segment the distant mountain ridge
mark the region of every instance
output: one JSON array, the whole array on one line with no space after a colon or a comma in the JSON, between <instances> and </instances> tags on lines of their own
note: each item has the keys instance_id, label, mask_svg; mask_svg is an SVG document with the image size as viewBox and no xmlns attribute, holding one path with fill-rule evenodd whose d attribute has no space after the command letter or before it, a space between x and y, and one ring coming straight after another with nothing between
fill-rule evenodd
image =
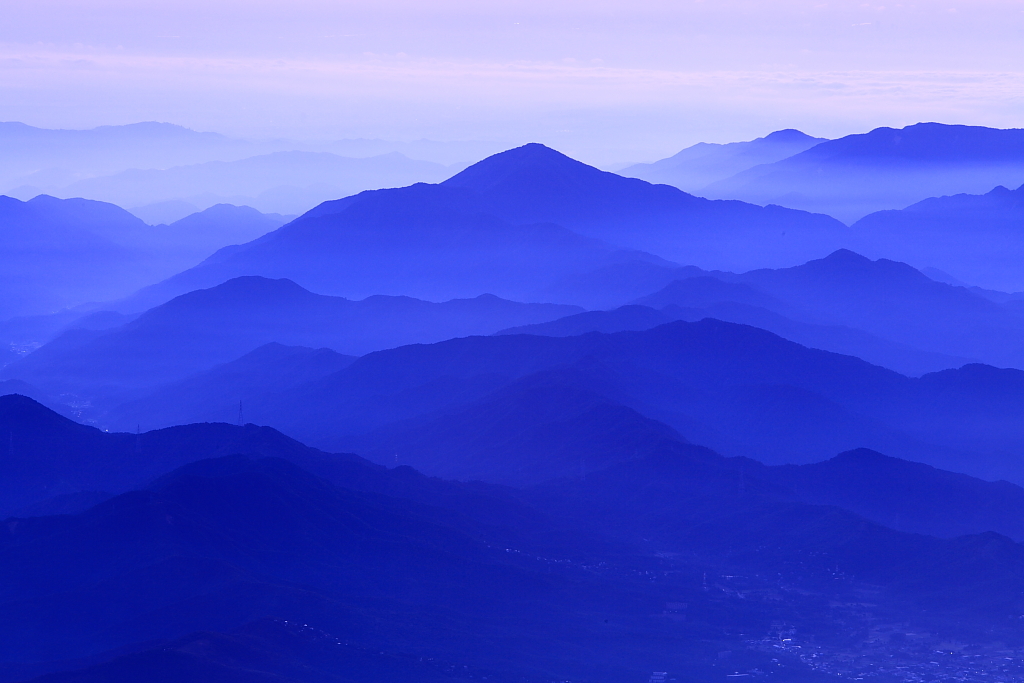
<instances>
[{"instance_id":1,"label":"distant mountain ridge","mask_svg":"<svg viewBox=\"0 0 1024 683\"><path fill-rule=\"evenodd\" d=\"M985 192L998 185L1017 187L1024 181L1024 129L1002 129L933 123L919 123L902 129L882 128L825 142L783 160L751 168L732 177L709 185L701 194L708 197L740 199L758 204L776 203L786 206L825 213L851 224L866 215L879 210L900 209L930 197L956 194Z\"/></svg>"},{"instance_id":2,"label":"distant mountain ridge","mask_svg":"<svg viewBox=\"0 0 1024 683\"><path fill-rule=\"evenodd\" d=\"M397 152L365 158L344 157L326 152L278 151L273 153L229 161L208 161L198 164L160 169L128 169L113 175L84 179L49 191L60 196L87 197L126 206L137 206L173 200L183 200L200 205L227 203L250 205L264 212L299 214L324 201L370 189L408 185L417 182L439 182L453 173L448 167L435 163L410 159Z\"/></svg>"},{"instance_id":3,"label":"distant mountain ridge","mask_svg":"<svg viewBox=\"0 0 1024 683\"><path fill-rule=\"evenodd\" d=\"M999 186L983 194L963 194L925 199L904 209L876 212L862 218L852 226L853 241L864 254L883 255L917 265L938 268L963 281L986 288L1012 292L1024 290L1024 270L1021 266L1024 253L1024 184L1014 190Z\"/></svg>"},{"instance_id":4,"label":"distant mountain ridge","mask_svg":"<svg viewBox=\"0 0 1024 683\"><path fill-rule=\"evenodd\" d=\"M805 346L858 357L870 363L891 369L909 376L916 376L944 369L960 367L971 360L921 350L884 339L857 329L838 325L820 325L799 322L765 308L738 303L728 297L696 307L682 306L674 302L662 307L633 304L608 311L589 311L546 323L540 323L502 330L497 334L536 334L548 336L574 336L593 331L608 333L645 330L676 320L695 322L707 318L758 327ZM668 300L682 298L660 291L656 296L665 296Z\"/></svg>"},{"instance_id":5,"label":"distant mountain ridge","mask_svg":"<svg viewBox=\"0 0 1024 683\"><path fill-rule=\"evenodd\" d=\"M4 376L23 380L54 392L88 393L97 402L105 392L135 391L182 379L238 357L268 343L330 348L353 355L409 343L438 341L457 336L491 333L513 321L542 322L581 310L575 307L550 304L521 304L485 294L473 299L435 303L404 297L375 296L359 301L315 294L290 281L251 276L233 279L211 289L194 291L155 308L121 326L103 330L71 330L3 370Z\"/></svg>"},{"instance_id":6,"label":"distant mountain ridge","mask_svg":"<svg viewBox=\"0 0 1024 683\"><path fill-rule=\"evenodd\" d=\"M87 200L63 200L42 196L26 202L0 195L0 253L4 266L0 274L0 319L21 315L52 312L72 305L122 296L146 282L144 255L120 243L119 235L149 229L142 221L116 206Z\"/></svg>"},{"instance_id":7,"label":"distant mountain ridge","mask_svg":"<svg viewBox=\"0 0 1024 683\"><path fill-rule=\"evenodd\" d=\"M1024 368L1024 349L1018 341L1024 329L1024 312L1012 301L998 302L990 295L935 281L909 265L886 259L872 260L845 249L795 267L779 269L762 269L740 274L713 272L695 278L693 273L648 296L637 299L636 303L661 308L672 304L683 308L725 303L744 305L751 325L776 327L781 321L752 317L751 305L801 323L858 330L890 343L891 352L899 345L946 357L943 361L936 355L930 362L958 363L975 360L1003 367ZM735 316L741 313L734 306L723 315ZM863 349L874 347L874 354L883 350L871 343ZM884 363L899 362L899 353ZM784 327L778 327L779 334L789 334ZM859 346L846 346L851 352ZM881 361L886 355L875 356Z\"/></svg>"},{"instance_id":8,"label":"distant mountain ridge","mask_svg":"<svg viewBox=\"0 0 1024 683\"><path fill-rule=\"evenodd\" d=\"M694 321L707 317L757 326L807 346L853 355L912 376L980 361L1002 367L1024 368L1024 349L1018 341L1024 332L1024 312L1014 296L937 282L909 265L885 259L872 260L848 250L838 250L827 256L793 268L756 270L745 273L662 268L650 279L668 281L654 292L635 299L633 303L653 309L644 319L647 327L677 319ZM596 330L641 329L639 313L625 308L620 314L614 311L582 313L562 323L555 321L518 332L561 335Z\"/></svg>"},{"instance_id":9,"label":"distant mountain ridge","mask_svg":"<svg viewBox=\"0 0 1024 683\"><path fill-rule=\"evenodd\" d=\"M723 180L755 166L779 161L804 151L826 139L815 138L793 129L784 129L751 141L722 144L710 143L699 143L683 150L672 156L652 163L631 165L619 171L620 175L644 179L649 182L672 185L687 192L700 195L703 188L717 181Z\"/></svg>"},{"instance_id":10,"label":"distant mountain ridge","mask_svg":"<svg viewBox=\"0 0 1024 683\"><path fill-rule=\"evenodd\" d=\"M129 169L165 169L214 161L229 162L279 152L322 152L344 157L366 158L397 152L410 158L445 165L469 163L497 150L496 143L483 141L462 141L440 142L426 139L404 142L375 139L356 139L305 141L279 139L269 140L247 140L233 139L216 133L195 131L170 123L144 122L125 125L105 126L84 130L58 130L35 127L18 122L0 122L0 144L6 152L0 162L0 191L9 193L19 188L46 186L49 191L88 178L113 175Z\"/></svg>"},{"instance_id":11,"label":"distant mountain ridge","mask_svg":"<svg viewBox=\"0 0 1024 683\"><path fill-rule=\"evenodd\" d=\"M284 221L263 215L248 207L216 206L167 226L151 226L114 204L78 198L61 199L41 194L26 202L0 195L0 257L4 266L0 275L0 320L20 316L50 313L89 303L119 299L142 287L197 263L224 246L253 239L280 226Z\"/></svg>"}]
</instances>

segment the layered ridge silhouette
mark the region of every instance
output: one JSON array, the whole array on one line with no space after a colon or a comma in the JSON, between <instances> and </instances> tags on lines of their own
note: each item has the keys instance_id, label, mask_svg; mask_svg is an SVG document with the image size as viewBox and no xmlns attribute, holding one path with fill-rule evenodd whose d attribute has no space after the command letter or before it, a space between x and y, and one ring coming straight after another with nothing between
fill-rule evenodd
<instances>
[{"instance_id":1,"label":"layered ridge silhouette","mask_svg":"<svg viewBox=\"0 0 1024 683\"><path fill-rule=\"evenodd\" d=\"M703 196L738 199L761 204L771 203L825 213L849 223L875 211L902 208L930 197L963 193L981 193L999 185L1015 187L1024 182L1024 130L930 123L920 123L900 129L885 127L824 142L783 160L751 168L730 178L713 183L702 191Z\"/></svg>"},{"instance_id":2,"label":"layered ridge silhouette","mask_svg":"<svg viewBox=\"0 0 1024 683\"><path fill-rule=\"evenodd\" d=\"M414 342L429 342L473 334L489 334L511 322L546 321L580 310L576 307L551 304L522 304L484 295L471 299L435 303L404 297L377 296L358 301L315 294L290 281L253 276L236 278L212 288L184 294L122 325L107 329L72 329L3 370L7 377L16 378L55 393L74 391L97 401L106 392L132 391L176 381L234 359L270 342L326 348L353 355Z\"/></svg>"},{"instance_id":3,"label":"layered ridge silhouette","mask_svg":"<svg viewBox=\"0 0 1024 683\"><path fill-rule=\"evenodd\" d=\"M723 144L699 143L685 149L670 157L648 164L634 164L619 171L619 175L640 178L649 182L672 185L685 191L700 195L703 188L715 182L724 180L755 166L777 162L804 151L824 141L824 138L815 138L793 129L774 131L767 136L750 141Z\"/></svg>"},{"instance_id":4,"label":"layered ridge silhouette","mask_svg":"<svg viewBox=\"0 0 1024 683\"><path fill-rule=\"evenodd\" d=\"M730 455L743 455L771 463L817 461L837 452L864 447L978 476L1024 481L1013 452L1022 437L1018 416L1024 395L1024 372L976 364L910 378L852 357L804 347L756 328L708 319L693 323L673 322L640 332L594 333L565 337L514 335L463 338L429 345L409 346L368 354L340 371L281 392L255 390L245 398L248 418L278 427L290 435L328 450L353 449L392 464L396 453L426 471L449 476L480 476L471 470L450 469L456 457L473 459L477 451L459 452L461 440L484 425L473 417L474 406L487 413L486 403L528 377L568 371L558 382L570 396L588 392L671 426L684 437ZM180 406L181 386L155 390L142 400L148 414L147 426L162 426L184 420L224 419L225 401L215 414ZM436 440L421 454L418 434L428 428L454 437L441 451ZM110 419L122 429L147 416L128 407L111 411ZM534 409L528 393L520 398L526 411ZM479 442L483 450L492 446L484 437Z\"/></svg>"},{"instance_id":5,"label":"layered ridge silhouette","mask_svg":"<svg viewBox=\"0 0 1024 683\"><path fill-rule=\"evenodd\" d=\"M265 428L199 424L144 434L109 434L70 423L23 397L2 397L0 421L38 439L39 450L54 442L96 481L131 486L120 466L131 461L153 469L179 463L179 469L75 515L6 519L0 538L4 638L0 647L3 679L86 666L78 672L50 674L51 681L188 675L199 681L293 677L285 680L375 680L398 673L423 679L538 676L547 670L626 681L646 670L653 655L684 675L714 679L717 650L737 637L722 634L722 627L764 628L774 619L814 628L824 644L842 641L842 624L863 622L863 613L839 605L829 616L803 614L800 601L826 583L832 596L851 596L871 585L882 618L898 614L934 629L1010 631L1005 622L1019 608L1021 547L990 528L1019 535L1024 490L1008 484L992 484L859 450L813 466L772 468L684 443L664 428L649 448L586 474L518 490L429 479L404 466L388 470L355 457L318 453ZM67 463L28 458L42 478L60 479ZM142 439L141 453L105 461L95 454ZM945 497L976 505L974 516L950 516ZM743 654L752 667L781 662L779 652ZM783 654L781 672L800 678L807 670ZM744 579L741 596L733 587L737 570L780 578ZM916 533L895 531L868 520L893 517ZM201 459L229 448L250 454ZM762 551L746 553L755 537ZM919 535L924 529L950 538Z\"/></svg>"},{"instance_id":6,"label":"layered ridge silhouette","mask_svg":"<svg viewBox=\"0 0 1024 683\"><path fill-rule=\"evenodd\" d=\"M858 220L852 227L855 242L864 253L908 262L918 266L936 268L972 285L1010 292L1024 291L1024 275L1020 266L1023 247L1020 227L1024 219L1024 184L1013 191L1000 186L982 195L960 194L950 196L929 198L900 210L876 212Z\"/></svg>"},{"instance_id":7,"label":"layered ridge silhouette","mask_svg":"<svg viewBox=\"0 0 1024 683\"><path fill-rule=\"evenodd\" d=\"M278 217L264 215L248 207L216 206L168 225L151 226L114 204L82 199L62 199L41 195L26 202L0 195L0 252L4 265L0 280L0 319L51 313L73 307L121 298L152 282L194 265L224 246L253 239L282 225L285 221Z\"/></svg>"}]
</instances>

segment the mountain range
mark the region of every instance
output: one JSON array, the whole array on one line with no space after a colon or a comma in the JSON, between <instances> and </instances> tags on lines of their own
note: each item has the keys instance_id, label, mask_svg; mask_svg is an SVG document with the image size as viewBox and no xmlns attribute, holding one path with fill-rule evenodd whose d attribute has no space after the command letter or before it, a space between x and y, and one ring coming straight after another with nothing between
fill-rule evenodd
<instances>
[{"instance_id":1,"label":"mountain range","mask_svg":"<svg viewBox=\"0 0 1024 683\"><path fill-rule=\"evenodd\" d=\"M886 257L917 265L937 268L964 282L990 289L1017 292L1024 290L1024 277L1020 265L1024 252L1024 240L1020 227L1024 222L1024 184L1014 190L999 186L983 194L963 194L925 199L904 209L876 212L862 218L852 225L852 243L867 255Z\"/></svg>"},{"instance_id":2,"label":"mountain range","mask_svg":"<svg viewBox=\"0 0 1024 683\"><path fill-rule=\"evenodd\" d=\"M230 162L280 152L327 153L343 157L365 158L397 152L410 158L447 166L471 162L499 150L495 143L484 141L392 141L377 139L309 140L241 140L210 132L200 132L172 124L149 122L101 127L85 130L59 130L39 128L16 122L1 122L0 127L0 144L6 152L0 163L0 191L20 196L31 187L59 188L87 178L113 175L131 169L166 169L215 161Z\"/></svg>"},{"instance_id":3,"label":"mountain range","mask_svg":"<svg viewBox=\"0 0 1024 683\"><path fill-rule=\"evenodd\" d=\"M151 226L116 205L84 199L62 199L41 195L26 202L0 195L0 257L5 265L0 277L0 321L19 316L46 314L89 303L119 299L146 285L195 264L222 247L242 241L249 241L284 224L283 217L267 216L248 207L216 206L168 225Z\"/></svg>"},{"instance_id":4,"label":"mountain range","mask_svg":"<svg viewBox=\"0 0 1024 683\"><path fill-rule=\"evenodd\" d=\"M720 298L761 307L802 322L851 328L894 343L955 359L953 368L968 358L998 366L1024 368L1020 336L1024 323L1019 307L1011 301L1000 303L980 292L935 281L906 264L886 259L871 260L848 250L840 250L823 259L817 259L796 267L772 270L762 269L733 276L712 274L730 283L751 298L744 299L735 289ZM693 300L687 279L682 284L669 286L660 292L637 301L647 305L690 305Z\"/></svg>"},{"instance_id":5,"label":"mountain range","mask_svg":"<svg viewBox=\"0 0 1024 683\"><path fill-rule=\"evenodd\" d=\"M729 178L712 183L701 191L702 196L743 200L757 204L776 204L831 215L849 224L871 213L882 210L901 209L930 197L968 193L983 193L998 185L1017 187L1024 181L1024 130L930 123L919 123L902 129L882 128L823 142L788 158L750 168Z\"/></svg>"},{"instance_id":6,"label":"mountain range","mask_svg":"<svg viewBox=\"0 0 1024 683\"><path fill-rule=\"evenodd\" d=\"M395 436L402 420L459 410L530 374L595 361L570 392L596 384L598 396L670 425L681 434L731 455L743 455L771 462L805 462L861 446L982 476L1024 481L1017 465L1007 456L1021 436L1014 417L1020 401L1020 373L972 363L1021 366L1017 341L1023 324L1013 302L999 303L967 289L937 282L906 265L841 251L799 267L736 274L697 271L638 301L642 306L602 312L556 305L518 304L487 296L438 304L402 297L377 296L358 301L313 294L290 281L247 276L179 297L140 316L73 329L3 369L2 377L26 382L35 397L66 395L52 406L90 403L89 412L78 414L119 429L234 418L241 400L249 417L326 449L367 449L383 460L408 447L422 423L401 427L404 441ZM344 368L310 353L321 346L352 357L387 348L504 331L503 337L468 339L374 353ZM688 375L693 359L637 355L648 341L667 335L696 358L707 358L702 370ZM483 365L450 366L451 359L428 361L432 354L467 343ZM396 370L410 362L430 376L389 394ZM921 378L914 379L853 359L853 354ZM978 422L951 419L959 410L977 416ZM290 367L309 367L287 380ZM263 353L239 357L274 341ZM779 333L785 339L751 328L749 324ZM734 406L745 405L741 420Z\"/></svg>"},{"instance_id":7,"label":"mountain range","mask_svg":"<svg viewBox=\"0 0 1024 683\"><path fill-rule=\"evenodd\" d=\"M417 182L440 182L454 172L441 164L410 159L397 152L364 158L343 157L326 152L280 151L231 161L208 161L198 164L159 169L127 169L116 174L82 179L66 185L21 190L22 194L33 194L43 190L62 197L85 197L131 207L175 200L181 200L205 207L218 203L244 204L270 213L299 214L325 201L371 189L408 185Z\"/></svg>"},{"instance_id":8,"label":"mountain range","mask_svg":"<svg viewBox=\"0 0 1024 683\"><path fill-rule=\"evenodd\" d=\"M268 343L330 348L352 356L404 344L428 342L475 334L489 334L512 323L542 322L580 311L576 307L551 304L521 304L489 296L435 303L404 297L375 296L359 301L314 294L290 281L250 276L234 279L210 289L182 295L118 326L105 329L70 329L41 348L3 369L3 377L20 379L52 393L73 393L97 402L107 394L118 396L176 381L234 359Z\"/></svg>"},{"instance_id":9,"label":"mountain range","mask_svg":"<svg viewBox=\"0 0 1024 683\"><path fill-rule=\"evenodd\" d=\"M777 162L804 151L824 141L792 129L774 131L767 136L750 141L723 144L709 143L699 143L683 150L672 156L653 163L635 164L618 171L619 175L638 178L654 183L671 185L688 192L700 195L703 188L717 181L725 180L752 167Z\"/></svg>"},{"instance_id":10,"label":"mountain range","mask_svg":"<svg viewBox=\"0 0 1024 683\"><path fill-rule=\"evenodd\" d=\"M808 463L860 446L980 477L1023 482L1024 472L1012 454L1023 437L1018 417L1024 396L1024 373L976 364L910 378L850 357L804 347L755 328L708 319L695 323L673 322L640 332L592 333L569 337L510 335L458 339L427 345L415 345L367 354L339 371L284 390L251 388L245 398L246 419L275 426L288 434L326 450L353 450L390 464L408 458L425 472L458 478L483 476L474 469L452 469L455 457L472 460L496 446L481 416L541 411L543 393L516 393L519 383L553 386L554 397L565 391L565 406L556 402L552 409L571 411L561 419L587 422L586 412L600 402L628 408L640 416L666 423L683 437L729 455L741 455L772 463ZM222 399L213 413L181 405L182 384L154 390L141 400L146 410L112 409L111 427L162 426L186 420L224 419L233 404ZM420 452L425 432L446 436L427 439L429 450ZM198 387L212 387L214 383L197 377ZM467 439L475 440L477 450L466 448Z\"/></svg>"},{"instance_id":11,"label":"mountain range","mask_svg":"<svg viewBox=\"0 0 1024 683\"><path fill-rule=\"evenodd\" d=\"M606 311L588 311L549 322L522 326L501 330L498 334L534 334L548 336L574 336L593 331L606 333L644 330L677 320L693 322L709 318L760 328L805 346L857 357L908 376L916 376L940 370L961 367L970 360L922 350L894 342L850 327L799 322L768 309L739 302L725 291L719 299L698 305L684 306L672 303L660 307L633 304ZM652 300L662 296L686 300L700 285L696 278L668 285L667 291L651 295Z\"/></svg>"},{"instance_id":12,"label":"mountain range","mask_svg":"<svg viewBox=\"0 0 1024 683\"><path fill-rule=\"evenodd\" d=\"M852 355L912 376L980 361L998 366L1024 368L1019 339L1024 327L1018 303L1009 295L935 281L907 265L885 259L872 260L847 250L839 250L827 257L788 269L758 270L740 274L696 269L661 269L658 275L664 284L657 291L635 299L634 305L613 311L591 311L556 321L509 331L562 336L587 332L646 329L671 320L697 320L708 317L760 327L807 346Z\"/></svg>"}]
</instances>

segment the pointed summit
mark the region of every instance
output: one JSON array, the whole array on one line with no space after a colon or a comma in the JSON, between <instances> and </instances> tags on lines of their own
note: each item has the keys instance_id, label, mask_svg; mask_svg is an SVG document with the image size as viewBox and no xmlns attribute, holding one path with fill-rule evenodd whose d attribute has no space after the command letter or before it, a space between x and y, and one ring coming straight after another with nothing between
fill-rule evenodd
<instances>
[{"instance_id":1,"label":"pointed summit","mask_svg":"<svg viewBox=\"0 0 1024 683\"><path fill-rule=\"evenodd\" d=\"M842 282L859 282L875 289L884 289L884 283L891 287L920 286L928 286L932 281L913 267L905 263L884 259L873 260L851 250L843 248L835 251L827 256L787 270L802 277L822 280L822 286L834 286Z\"/></svg>"},{"instance_id":2,"label":"pointed summit","mask_svg":"<svg viewBox=\"0 0 1024 683\"><path fill-rule=\"evenodd\" d=\"M842 248L837 250L820 260L821 261L835 266L852 265L863 266L872 262L871 260L864 256L846 248Z\"/></svg>"},{"instance_id":3,"label":"pointed summit","mask_svg":"<svg viewBox=\"0 0 1024 683\"><path fill-rule=\"evenodd\" d=\"M467 188L485 192L505 183L513 182L526 176L534 178L539 174L549 178L553 175L602 174L599 170L571 158L540 143L531 143L493 155L476 163L442 183L447 186Z\"/></svg>"},{"instance_id":4,"label":"pointed summit","mask_svg":"<svg viewBox=\"0 0 1024 683\"><path fill-rule=\"evenodd\" d=\"M807 143L812 145L823 141L822 139L813 137L796 129L781 129L773 132L764 137L763 140L778 143Z\"/></svg>"},{"instance_id":5,"label":"pointed summit","mask_svg":"<svg viewBox=\"0 0 1024 683\"><path fill-rule=\"evenodd\" d=\"M678 190L603 171L571 158L542 144L532 143L487 157L444 182L445 186L475 191L489 211L516 223L553 222L574 229L600 222L619 223L646 214L678 211L705 202ZM587 235L605 239L611 237L603 233Z\"/></svg>"}]
</instances>

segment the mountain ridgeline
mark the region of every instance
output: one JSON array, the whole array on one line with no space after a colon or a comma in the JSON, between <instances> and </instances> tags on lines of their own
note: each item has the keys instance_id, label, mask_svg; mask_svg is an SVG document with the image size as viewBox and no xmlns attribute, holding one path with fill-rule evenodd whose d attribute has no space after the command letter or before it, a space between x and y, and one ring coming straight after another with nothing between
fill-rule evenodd
<instances>
[{"instance_id":1,"label":"mountain ridgeline","mask_svg":"<svg viewBox=\"0 0 1024 683\"><path fill-rule=\"evenodd\" d=\"M900 209L930 197L968 193L983 193L999 185L1018 187L1024 180L1024 129L998 129L975 126L920 123L900 129L886 127L821 143L785 159L753 167L708 185L700 192L703 196L744 200L759 204L774 203L805 210L826 213L849 224L878 210Z\"/></svg>"},{"instance_id":2,"label":"mountain ridgeline","mask_svg":"<svg viewBox=\"0 0 1024 683\"><path fill-rule=\"evenodd\" d=\"M122 325L100 330L71 329L36 351L5 368L4 373L54 393L73 392L95 401L107 393L131 392L179 380L233 360L265 344L273 343L318 348L327 347L351 356L404 344L428 342L475 334L489 334L512 323L544 322L580 311L577 307L552 304L522 304L484 295L475 298L435 303L404 297L375 296L359 301L314 294L290 281L250 276L233 279L210 289L188 293L156 307Z\"/></svg>"}]
</instances>

